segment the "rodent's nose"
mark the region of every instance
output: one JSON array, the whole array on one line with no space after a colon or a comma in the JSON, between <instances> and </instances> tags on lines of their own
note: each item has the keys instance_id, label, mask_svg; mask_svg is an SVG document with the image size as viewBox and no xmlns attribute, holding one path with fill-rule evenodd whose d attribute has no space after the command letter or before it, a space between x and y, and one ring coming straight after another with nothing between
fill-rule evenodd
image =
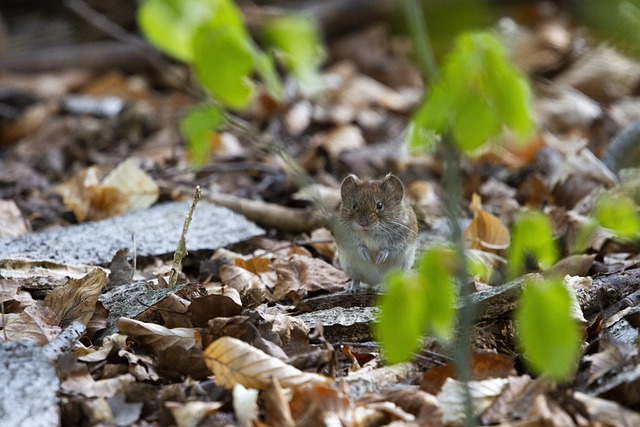
<instances>
[{"instance_id":1,"label":"rodent's nose","mask_svg":"<svg viewBox=\"0 0 640 427\"><path fill-rule=\"evenodd\" d=\"M369 218L365 216L362 216L358 218L358 224L362 226L362 227L366 227L369 226Z\"/></svg>"}]
</instances>

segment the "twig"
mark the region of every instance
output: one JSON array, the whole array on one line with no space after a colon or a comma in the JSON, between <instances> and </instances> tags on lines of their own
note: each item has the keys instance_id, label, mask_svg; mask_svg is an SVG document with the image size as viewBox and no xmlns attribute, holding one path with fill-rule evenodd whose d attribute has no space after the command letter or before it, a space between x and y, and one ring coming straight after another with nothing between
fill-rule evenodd
<instances>
[{"instance_id":1,"label":"twig","mask_svg":"<svg viewBox=\"0 0 640 427\"><path fill-rule=\"evenodd\" d=\"M141 51L149 60L156 67L166 68L166 62L158 52L146 42L142 39L131 34L123 28L92 8L82 0L65 0L64 6L110 37L126 45L135 47Z\"/></svg>"},{"instance_id":2,"label":"twig","mask_svg":"<svg viewBox=\"0 0 640 427\"><path fill-rule=\"evenodd\" d=\"M42 350L45 357L54 362L61 354L73 351L76 340L85 333L86 327L84 324L78 321L73 321L57 336L50 342L44 346Z\"/></svg>"},{"instance_id":3,"label":"twig","mask_svg":"<svg viewBox=\"0 0 640 427\"><path fill-rule=\"evenodd\" d=\"M192 203L186 216L177 249L174 255L169 281L169 286L172 288L177 285L178 277L182 267L182 261L188 253L186 247L186 235L196 206L201 197L201 190L199 184L195 189Z\"/></svg>"},{"instance_id":4,"label":"twig","mask_svg":"<svg viewBox=\"0 0 640 427\"><path fill-rule=\"evenodd\" d=\"M170 76L183 87L186 92L197 97L198 92L186 82L183 76L176 72L174 68L169 66L169 61L152 46L143 39L132 34L100 13L91 8L88 4L81 0L65 0L64 4L67 8L110 37L126 46L131 46L140 52L148 61L150 65L166 76Z\"/></svg>"}]
</instances>

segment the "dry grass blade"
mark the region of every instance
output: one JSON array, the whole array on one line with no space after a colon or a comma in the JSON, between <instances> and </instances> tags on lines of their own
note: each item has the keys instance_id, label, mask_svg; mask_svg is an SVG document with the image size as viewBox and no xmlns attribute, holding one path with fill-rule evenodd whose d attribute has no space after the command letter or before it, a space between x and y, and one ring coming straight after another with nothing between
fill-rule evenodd
<instances>
[{"instance_id":1,"label":"dry grass blade","mask_svg":"<svg viewBox=\"0 0 640 427\"><path fill-rule=\"evenodd\" d=\"M208 346L204 352L205 363L214 374L216 383L227 388L232 388L236 383L248 388L253 388L261 390L268 388L273 378L277 378L283 387L294 387L302 385L327 384L331 382L330 378L317 374L303 372L291 366L276 358L272 357L242 341L231 337L222 337Z\"/></svg>"}]
</instances>

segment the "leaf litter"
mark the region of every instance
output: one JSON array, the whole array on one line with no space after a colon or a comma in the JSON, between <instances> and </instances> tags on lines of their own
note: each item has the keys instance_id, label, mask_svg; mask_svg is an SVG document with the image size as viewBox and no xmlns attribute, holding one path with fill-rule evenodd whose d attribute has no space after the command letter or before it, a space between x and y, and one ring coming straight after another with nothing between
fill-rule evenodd
<instances>
[{"instance_id":1,"label":"leaf litter","mask_svg":"<svg viewBox=\"0 0 640 427\"><path fill-rule=\"evenodd\" d=\"M80 325L87 330L78 341L67 337L74 350L54 353L59 402L44 400L65 425L235 425L244 421L266 426L461 425L463 410L459 380L444 348L426 339L413 364L387 366L369 331L371 298L340 294L348 280L335 261L335 249L319 227L291 234L280 214L309 206L309 198L293 196L301 187L287 177L279 159L260 151L241 134L216 134L211 169L195 173L188 168L183 144L178 142L175 120L193 101L175 87L153 88L148 76L66 71L29 78L0 74L0 81L28 96L28 104L2 130L3 156L0 160L1 221L4 238L122 214L130 208L145 209L157 201L183 200L196 182L212 193L219 189L243 199L255 198L284 210L255 209L251 215L241 204L234 210L273 225L267 240L256 227L240 241L197 246L186 259L180 285L170 288L165 279L170 266L166 251L137 252L126 242L119 245L131 250L106 269L114 250L82 268L55 257L26 262L4 254L1 275L3 384L15 367L11 364L14 341L35 342L33 361L39 361L38 350ZM585 352L571 387L530 376L517 361L508 307L477 324L470 391L482 424L609 425L640 425L636 388L639 384L637 303L627 297L637 291L637 249L603 229L590 236L580 258L572 257L578 226L587 222L591 197L598 192L635 190L617 186L618 178L598 160L613 135L640 117L637 62L608 45L582 45L581 33L558 20L524 30L513 47L514 61L534 79L541 130L530 147L483 152L463 164L465 236L481 261L498 271L509 242L508 226L523 208L541 208L551 219L565 256L553 269L575 277L564 280L575 292L574 315L585 324ZM382 25L347 34L333 43L336 61L322 75L328 90L317 98L299 97L270 111L263 96L251 110L267 134L280 136L331 201L341 178L350 172L373 177L392 171L402 177L423 221L425 244L447 239L440 181L443 161L435 154L407 157L398 147L407 116L423 94L417 73L399 42ZM305 325L297 315L311 312L329 293L331 310L351 309L364 318L361 329L330 322ZM123 101L117 111L98 109L78 113L70 93L77 90L100 108L106 95ZM11 383L13 391L52 373L33 372L32 377ZM496 290L491 273L477 278L477 289ZM108 284L107 276L125 268L124 279ZM607 271L613 282L583 280ZM12 173L9 163L24 163L26 172ZM136 268L127 271L122 259L135 261ZM28 398L14 404L36 407ZM18 395L4 390L1 401ZM51 86L43 93L42 81L46 76ZM576 60L576 45L585 49ZM197 225L189 233L203 233ZM159 229L156 238L167 239Z\"/></svg>"}]
</instances>

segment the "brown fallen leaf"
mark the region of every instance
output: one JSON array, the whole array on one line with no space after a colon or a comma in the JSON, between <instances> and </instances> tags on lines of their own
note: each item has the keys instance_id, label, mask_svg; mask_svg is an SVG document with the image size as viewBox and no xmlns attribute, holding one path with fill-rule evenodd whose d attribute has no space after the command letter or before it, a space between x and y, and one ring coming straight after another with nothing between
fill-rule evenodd
<instances>
[{"instance_id":1,"label":"brown fallen leaf","mask_svg":"<svg viewBox=\"0 0 640 427\"><path fill-rule=\"evenodd\" d=\"M29 233L31 228L28 222L24 219L20 210L14 200L0 200L0 239L17 237Z\"/></svg>"},{"instance_id":2,"label":"brown fallen leaf","mask_svg":"<svg viewBox=\"0 0 640 427\"><path fill-rule=\"evenodd\" d=\"M342 425L352 425L355 407L351 400L340 391L323 385L309 385L296 390L289 403L291 412L298 426L318 427L330 424L328 420L337 418L346 421Z\"/></svg>"},{"instance_id":3,"label":"brown fallen leaf","mask_svg":"<svg viewBox=\"0 0 640 427\"><path fill-rule=\"evenodd\" d=\"M223 402L209 402L199 401L183 402L185 403L165 401L165 406L171 413L175 422L178 427L196 427L204 419L215 412L223 406Z\"/></svg>"},{"instance_id":4,"label":"brown fallen leaf","mask_svg":"<svg viewBox=\"0 0 640 427\"><path fill-rule=\"evenodd\" d=\"M195 328L176 328L170 329L158 324L147 323L123 317L118 320L116 324L120 333L127 335L135 341L143 345L147 345L153 348L156 353L174 347L181 347L187 349L201 345L201 340L200 335Z\"/></svg>"},{"instance_id":5,"label":"brown fallen leaf","mask_svg":"<svg viewBox=\"0 0 640 427\"><path fill-rule=\"evenodd\" d=\"M266 425L285 427L295 427L296 424L291 413L291 410L284 392L277 379L274 376L264 395L263 404L264 416Z\"/></svg>"},{"instance_id":6,"label":"brown fallen leaf","mask_svg":"<svg viewBox=\"0 0 640 427\"><path fill-rule=\"evenodd\" d=\"M262 303L266 297L268 293L267 287L260 276L242 268L234 265L222 265L219 270L220 274L220 279L222 284L236 290L239 294L244 307Z\"/></svg>"},{"instance_id":7,"label":"brown fallen leaf","mask_svg":"<svg viewBox=\"0 0 640 427\"><path fill-rule=\"evenodd\" d=\"M68 181L56 187L56 193L62 197L65 205L71 209L79 222L102 219L118 215L131 210L146 208L154 204L159 195L159 186L129 158L119 165L101 181L100 176L100 170L94 166L80 172Z\"/></svg>"},{"instance_id":8,"label":"brown fallen leaf","mask_svg":"<svg viewBox=\"0 0 640 427\"><path fill-rule=\"evenodd\" d=\"M474 193L472 197L470 208L474 214L474 218L464 232L464 238L469 248L482 250L497 254L506 249L510 243L510 236L509 231L505 225L496 217L482 209L480 200L480 196Z\"/></svg>"},{"instance_id":9,"label":"brown fallen leaf","mask_svg":"<svg viewBox=\"0 0 640 427\"><path fill-rule=\"evenodd\" d=\"M66 284L53 290L45 297L44 302L56 315L57 324L63 328L75 320L87 325L94 314L99 297L107 282L107 276L104 270L97 268L86 275L78 279L69 279Z\"/></svg>"},{"instance_id":10,"label":"brown fallen leaf","mask_svg":"<svg viewBox=\"0 0 640 427\"><path fill-rule=\"evenodd\" d=\"M265 390L269 387L272 378L277 378L283 387L296 387L307 384L328 384L332 382L330 378L316 374L303 372L291 366L276 358L272 357L242 341L229 337L222 337L211 344L204 350L205 363L214 374L216 383L221 386L231 388L237 384L250 388Z\"/></svg>"},{"instance_id":11,"label":"brown fallen leaf","mask_svg":"<svg viewBox=\"0 0 640 427\"><path fill-rule=\"evenodd\" d=\"M287 258L281 258L276 260L273 265L278 278L273 293L273 297L275 301L283 299L288 293L293 291L314 292L320 290L324 290L330 292L334 292L343 289L348 279L347 275L341 270L318 258L314 258L298 255L294 255Z\"/></svg>"},{"instance_id":12,"label":"brown fallen leaf","mask_svg":"<svg viewBox=\"0 0 640 427\"><path fill-rule=\"evenodd\" d=\"M34 341L41 345L44 345L57 336L63 330L57 324L55 313L45 305L43 301L37 300L31 305L25 308L23 312L19 314L9 314L5 316L2 333L0 333L0 341L14 342L21 340L29 340Z\"/></svg>"}]
</instances>

